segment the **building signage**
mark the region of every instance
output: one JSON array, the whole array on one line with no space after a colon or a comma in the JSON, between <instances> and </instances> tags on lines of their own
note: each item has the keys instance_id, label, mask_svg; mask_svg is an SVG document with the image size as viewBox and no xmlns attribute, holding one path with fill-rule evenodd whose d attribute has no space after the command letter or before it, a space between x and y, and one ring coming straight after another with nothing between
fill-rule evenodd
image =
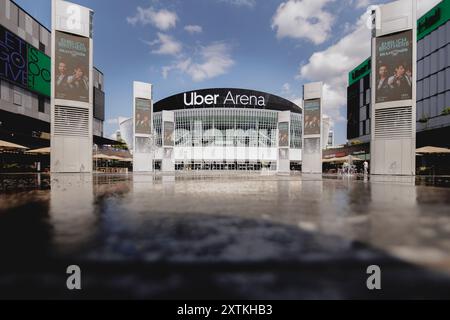
<instances>
[{"instance_id":1,"label":"building signage","mask_svg":"<svg viewBox=\"0 0 450 320\"><path fill-rule=\"evenodd\" d=\"M239 94L233 95L231 91L228 91L227 96L223 97L219 94L215 94L201 95L196 92L184 93L184 105L187 106L215 105L223 104L224 105L231 105L258 106L262 107L266 106L265 97L261 96L251 95L241 95Z\"/></svg>"},{"instance_id":2,"label":"building signage","mask_svg":"<svg viewBox=\"0 0 450 320\"><path fill-rule=\"evenodd\" d=\"M0 77L26 88L28 84L27 49L27 43L19 37L2 27L0 27Z\"/></svg>"},{"instance_id":3,"label":"building signage","mask_svg":"<svg viewBox=\"0 0 450 320\"><path fill-rule=\"evenodd\" d=\"M360 80L362 78L371 73L371 59L370 57L367 59L357 67L349 73L349 86Z\"/></svg>"},{"instance_id":4,"label":"building signage","mask_svg":"<svg viewBox=\"0 0 450 320\"><path fill-rule=\"evenodd\" d=\"M437 5L432 9L420 18L417 23L417 40L420 40L435 30L439 27L447 22L450 18L450 1L444 0Z\"/></svg>"},{"instance_id":5,"label":"building signage","mask_svg":"<svg viewBox=\"0 0 450 320\"><path fill-rule=\"evenodd\" d=\"M376 91L375 95L377 103L412 99L412 51L413 47L412 42L412 31L410 30L376 38L376 55Z\"/></svg>"},{"instance_id":6,"label":"building signage","mask_svg":"<svg viewBox=\"0 0 450 320\"><path fill-rule=\"evenodd\" d=\"M45 96L50 96L50 58L42 52L24 41L19 37L0 25L0 77L17 85Z\"/></svg>"},{"instance_id":7,"label":"building signage","mask_svg":"<svg viewBox=\"0 0 450 320\"><path fill-rule=\"evenodd\" d=\"M51 74L50 70L51 68L51 64L50 57L46 55L32 46L28 46L28 88L34 91L46 96L50 96L50 92Z\"/></svg>"},{"instance_id":8,"label":"building signage","mask_svg":"<svg viewBox=\"0 0 450 320\"><path fill-rule=\"evenodd\" d=\"M55 62L55 98L58 99L70 100L82 102L89 102L89 38L74 35L59 31L56 31L55 38L55 53L56 57Z\"/></svg>"}]
</instances>

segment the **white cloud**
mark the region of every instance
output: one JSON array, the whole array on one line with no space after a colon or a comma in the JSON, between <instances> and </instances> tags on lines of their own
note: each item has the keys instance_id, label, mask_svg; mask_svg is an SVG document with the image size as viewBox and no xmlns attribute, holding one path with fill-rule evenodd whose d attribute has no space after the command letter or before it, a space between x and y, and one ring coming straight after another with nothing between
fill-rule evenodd
<instances>
[{"instance_id":1,"label":"white cloud","mask_svg":"<svg viewBox=\"0 0 450 320\"><path fill-rule=\"evenodd\" d=\"M418 0L417 3L417 17L420 17L428 11L437 4L443 0Z\"/></svg>"},{"instance_id":2,"label":"white cloud","mask_svg":"<svg viewBox=\"0 0 450 320\"><path fill-rule=\"evenodd\" d=\"M282 87L281 93L285 95L291 93L291 87L289 83L284 83Z\"/></svg>"},{"instance_id":3,"label":"white cloud","mask_svg":"<svg viewBox=\"0 0 450 320\"><path fill-rule=\"evenodd\" d=\"M221 2L225 2L230 4L232 5L239 6L254 7L256 3L256 0L220 0Z\"/></svg>"},{"instance_id":4,"label":"white cloud","mask_svg":"<svg viewBox=\"0 0 450 320\"><path fill-rule=\"evenodd\" d=\"M169 72L175 70L187 75L195 82L199 82L219 76L228 72L228 71L235 63L230 54L231 49L230 46L223 42L216 42L206 46L199 47L199 59L188 58L180 59L170 66L164 66L162 69L162 73L164 78L168 77Z\"/></svg>"},{"instance_id":5,"label":"white cloud","mask_svg":"<svg viewBox=\"0 0 450 320\"><path fill-rule=\"evenodd\" d=\"M148 44L152 47L158 45L156 46L160 46L156 49L152 49L152 53L156 54L167 55L176 55L180 53L182 48L182 44L171 36L166 34L161 33L157 32L158 39L155 40L151 42L145 42Z\"/></svg>"},{"instance_id":6,"label":"white cloud","mask_svg":"<svg viewBox=\"0 0 450 320\"><path fill-rule=\"evenodd\" d=\"M311 41L316 45L325 42L329 37L332 31L332 26L335 20L335 17L324 9L325 6L335 0L288 0L287 2L283 2L278 8L272 20L272 29L276 30L277 37L282 38L287 37L299 39L306 39Z\"/></svg>"},{"instance_id":7,"label":"white cloud","mask_svg":"<svg viewBox=\"0 0 450 320\"><path fill-rule=\"evenodd\" d=\"M201 26L197 25L186 25L184 28L184 30L191 34L199 33L203 32L203 30Z\"/></svg>"},{"instance_id":8,"label":"white cloud","mask_svg":"<svg viewBox=\"0 0 450 320\"><path fill-rule=\"evenodd\" d=\"M150 24L161 30L165 31L175 27L178 19L177 13L164 9L156 10L152 7L147 8L137 7L137 13L132 17L127 17L127 22L134 26L137 24L146 25Z\"/></svg>"}]
</instances>

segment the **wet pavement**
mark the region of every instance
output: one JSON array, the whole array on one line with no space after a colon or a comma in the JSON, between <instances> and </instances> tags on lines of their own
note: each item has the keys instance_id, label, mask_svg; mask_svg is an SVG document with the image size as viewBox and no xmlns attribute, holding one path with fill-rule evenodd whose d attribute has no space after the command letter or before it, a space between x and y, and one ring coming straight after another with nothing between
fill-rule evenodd
<instances>
[{"instance_id":1,"label":"wet pavement","mask_svg":"<svg viewBox=\"0 0 450 320\"><path fill-rule=\"evenodd\" d=\"M175 176L135 174L119 175L0 175L0 298L88 298L162 299L167 298L192 299L317 299L450 298L450 190L447 177L417 179L384 177L360 178L332 176L219 173L180 173ZM75 264L82 269L82 290L75 292L66 289L66 267ZM379 265L382 272L382 291L369 291L366 286L366 268L371 265Z\"/></svg>"}]
</instances>

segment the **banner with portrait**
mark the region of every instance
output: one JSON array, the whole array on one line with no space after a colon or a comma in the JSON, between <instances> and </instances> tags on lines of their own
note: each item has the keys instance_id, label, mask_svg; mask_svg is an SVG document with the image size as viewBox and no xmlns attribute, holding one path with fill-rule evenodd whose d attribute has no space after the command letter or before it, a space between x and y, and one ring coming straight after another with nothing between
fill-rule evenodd
<instances>
[{"instance_id":1,"label":"banner with portrait","mask_svg":"<svg viewBox=\"0 0 450 320\"><path fill-rule=\"evenodd\" d=\"M304 135L313 135L321 133L321 119L320 100L309 100L304 102Z\"/></svg>"},{"instance_id":2,"label":"banner with portrait","mask_svg":"<svg viewBox=\"0 0 450 320\"><path fill-rule=\"evenodd\" d=\"M287 122L281 122L278 124L279 134L279 147L289 147L289 123Z\"/></svg>"},{"instance_id":3,"label":"banner with portrait","mask_svg":"<svg viewBox=\"0 0 450 320\"><path fill-rule=\"evenodd\" d=\"M147 99L139 98L135 98L135 134L141 134L150 135L152 126L152 109L151 100Z\"/></svg>"},{"instance_id":4,"label":"banner with portrait","mask_svg":"<svg viewBox=\"0 0 450 320\"><path fill-rule=\"evenodd\" d=\"M376 86L375 91L376 103L381 103L386 102L412 99L412 83L413 79L412 70L413 45L412 40L412 30L376 38L376 65L375 69L376 75Z\"/></svg>"},{"instance_id":5,"label":"banner with portrait","mask_svg":"<svg viewBox=\"0 0 450 320\"><path fill-rule=\"evenodd\" d=\"M166 146L173 147L174 145L174 122L164 121L164 128L163 141L163 145Z\"/></svg>"},{"instance_id":6,"label":"banner with portrait","mask_svg":"<svg viewBox=\"0 0 450 320\"><path fill-rule=\"evenodd\" d=\"M56 31L55 38L55 81L55 98L89 103L89 90L91 85L89 77L90 73L89 57L90 51L89 38L74 35L59 31Z\"/></svg>"}]
</instances>

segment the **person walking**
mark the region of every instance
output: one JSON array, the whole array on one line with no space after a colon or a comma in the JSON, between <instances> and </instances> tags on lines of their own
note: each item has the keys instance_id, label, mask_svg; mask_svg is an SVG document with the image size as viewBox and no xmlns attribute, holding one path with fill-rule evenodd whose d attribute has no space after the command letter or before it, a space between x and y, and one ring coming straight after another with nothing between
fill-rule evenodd
<instances>
[{"instance_id":1,"label":"person walking","mask_svg":"<svg viewBox=\"0 0 450 320\"><path fill-rule=\"evenodd\" d=\"M364 165L363 163L364 169L364 174L367 175L368 173L369 165L367 161L364 161Z\"/></svg>"}]
</instances>

